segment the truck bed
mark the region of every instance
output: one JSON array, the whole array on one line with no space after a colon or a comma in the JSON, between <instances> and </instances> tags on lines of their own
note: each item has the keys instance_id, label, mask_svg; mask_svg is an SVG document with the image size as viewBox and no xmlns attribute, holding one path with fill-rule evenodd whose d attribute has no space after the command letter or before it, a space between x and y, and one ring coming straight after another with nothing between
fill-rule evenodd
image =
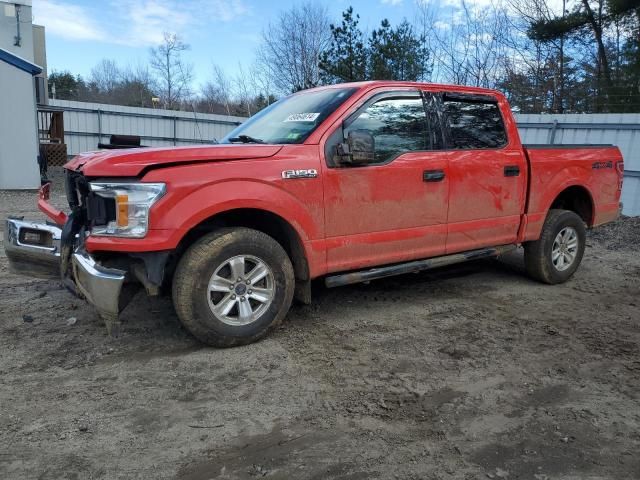
<instances>
[{"instance_id":1,"label":"truck bed","mask_svg":"<svg viewBox=\"0 0 640 480\"><path fill-rule=\"evenodd\" d=\"M619 212L619 193L621 186L623 166L621 153L617 147L610 145L522 145L529 162L528 195L525 210L528 220L525 239L537 238L547 213L559 192L572 188L574 193L578 191L586 192L591 204L584 206L585 212L589 212L585 220L590 228L614 220Z\"/></svg>"}]
</instances>

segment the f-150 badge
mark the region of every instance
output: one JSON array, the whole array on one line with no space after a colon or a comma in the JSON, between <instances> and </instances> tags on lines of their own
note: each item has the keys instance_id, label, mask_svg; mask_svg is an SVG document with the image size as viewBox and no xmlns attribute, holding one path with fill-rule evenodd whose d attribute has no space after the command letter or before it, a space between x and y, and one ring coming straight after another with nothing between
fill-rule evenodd
<instances>
[{"instance_id":1,"label":"f-150 badge","mask_svg":"<svg viewBox=\"0 0 640 480\"><path fill-rule=\"evenodd\" d=\"M285 179L310 178L314 178L318 176L318 173L316 169L301 169L297 170L288 170L282 171L282 178Z\"/></svg>"}]
</instances>

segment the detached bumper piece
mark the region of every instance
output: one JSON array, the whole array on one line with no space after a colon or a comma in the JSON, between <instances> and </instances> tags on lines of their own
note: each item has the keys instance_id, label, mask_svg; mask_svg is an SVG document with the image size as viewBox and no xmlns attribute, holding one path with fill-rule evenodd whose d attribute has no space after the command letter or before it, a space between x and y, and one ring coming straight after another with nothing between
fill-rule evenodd
<instances>
[{"instance_id":1,"label":"detached bumper piece","mask_svg":"<svg viewBox=\"0 0 640 480\"><path fill-rule=\"evenodd\" d=\"M11 271L18 274L43 278L62 278L61 257L61 239L62 231L59 227L9 218L6 222L4 244ZM72 278L78 290L96 309L105 322L110 334L117 335L119 330L120 295L126 276L126 271L101 266L87 253L77 249L70 257Z\"/></svg>"},{"instance_id":2,"label":"detached bumper piece","mask_svg":"<svg viewBox=\"0 0 640 480\"><path fill-rule=\"evenodd\" d=\"M60 278L60 255L61 229L56 226L35 223L9 217L6 222L4 236L4 245L6 254L9 260L10 269L15 273L34 277L51 279Z\"/></svg>"}]
</instances>

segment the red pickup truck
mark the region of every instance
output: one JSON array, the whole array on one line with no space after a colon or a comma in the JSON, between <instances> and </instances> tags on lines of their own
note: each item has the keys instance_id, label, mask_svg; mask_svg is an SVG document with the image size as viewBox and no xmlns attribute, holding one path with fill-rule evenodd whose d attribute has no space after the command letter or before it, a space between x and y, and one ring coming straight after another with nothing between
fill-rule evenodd
<instances>
[{"instance_id":1,"label":"red pickup truck","mask_svg":"<svg viewBox=\"0 0 640 480\"><path fill-rule=\"evenodd\" d=\"M179 319L199 340L218 347L253 343L284 319L294 298L305 303L311 300L310 280L323 276L328 287L336 286L486 257L496 257L520 244L524 246L526 269L533 278L551 284L567 281L580 265L585 246L585 230L613 220L618 216L624 162L617 147L602 145L522 145L507 101L500 92L476 88L416 83L379 81L319 87L288 96L249 119L216 145L100 151L78 155L65 166L69 215L57 210L47 202L48 185L41 190L39 206L57 225L39 224L14 218L7 219L4 249L15 272L59 276L96 307L111 332L118 328L118 315L135 289L143 286L151 296L171 291Z\"/></svg>"}]
</instances>

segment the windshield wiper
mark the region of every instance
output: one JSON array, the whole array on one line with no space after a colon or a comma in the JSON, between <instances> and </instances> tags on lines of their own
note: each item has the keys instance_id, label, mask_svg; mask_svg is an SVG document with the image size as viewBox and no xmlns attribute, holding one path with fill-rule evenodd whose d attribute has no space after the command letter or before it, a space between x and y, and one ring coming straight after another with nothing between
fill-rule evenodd
<instances>
[{"instance_id":1,"label":"windshield wiper","mask_svg":"<svg viewBox=\"0 0 640 480\"><path fill-rule=\"evenodd\" d=\"M238 135L240 136L228 138L230 139L227 140L232 143L257 143L261 144L265 143L263 140L249 136L250 135Z\"/></svg>"}]
</instances>

